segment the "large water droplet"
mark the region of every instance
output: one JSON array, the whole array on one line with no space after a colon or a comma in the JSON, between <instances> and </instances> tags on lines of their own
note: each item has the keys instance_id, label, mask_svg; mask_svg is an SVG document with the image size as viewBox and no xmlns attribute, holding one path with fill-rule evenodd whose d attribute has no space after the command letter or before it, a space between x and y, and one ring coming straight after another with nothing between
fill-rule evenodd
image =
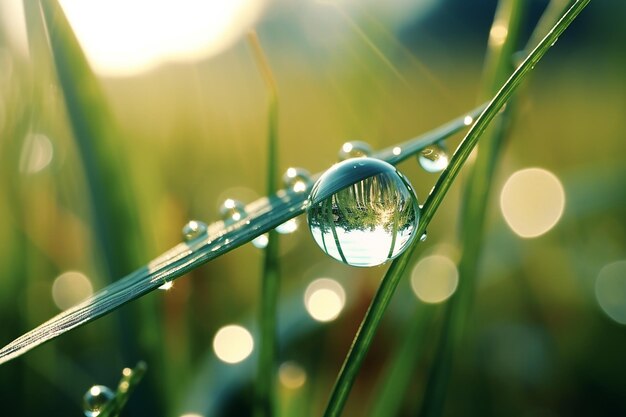
<instances>
[{"instance_id":1,"label":"large water droplet","mask_svg":"<svg viewBox=\"0 0 626 417\"><path fill-rule=\"evenodd\" d=\"M301 168L288 168L283 177L283 181L285 188L294 192L299 193L303 192L307 190L312 181L310 173L306 170Z\"/></svg>"},{"instance_id":2,"label":"large water droplet","mask_svg":"<svg viewBox=\"0 0 626 417\"><path fill-rule=\"evenodd\" d=\"M379 265L397 256L405 250L414 238L420 214L417 200L409 183L393 166L381 160L369 158L360 158L345 161L337 164L324 173L315 184L309 197L310 205L307 211L307 218L311 232L317 244L330 256L349 265L365 267Z\"/></svg>"},{"instance_id":3,"label":"large water droplet","mask_svg":"<svg viewBox=\"0 0 626 417\"><path fill-rule=\"evenodd\" d=\"M94 385L83 395L83 406L85 417L97 417L105 406L108 403L116 396L111 389L102 385Z\"/></svg>"},{"instance_id":4,"label":"large water droplet","mask_svg":"<svg viewBox=\"0 0 626 417\"><path fill-rule=\"evenodd\" d=\"M225 223L231 223L239 221L247 216L244 204L238 200L230 199L226 199L220 208L220 214Z\"/></svg>"},{"instance_id":5,"label":"large water droplet","mask_svg":"<svg viewBox=\"0 0 626 417\"><path fill-rule=\"evenodd\" d=\"M448 165L449 160L448 155L445 149L440 145L436 144L432 144L422 150L418 156L418 161L421 167L428 172L433 173L439 172L445 169Z\"/></svg>"},{"instance_id":6,"label":"large water droplet","mask_svg":"<svg viewBox=\"0 0 626 417\"><path fill-rule=\"evenodd\" d=\"M369 144L365 142L361 141L351 141L343 144L341 148L339 153L339 157L340 161L341 161L353 158L363 157L367 157L372 154L372 150Z\"/></svg>"},{"instance_id":7,"label":"large water droplet","mask_svg":"<svg viewBox=\"0 0 626 417\"><path fill-rule=\"evenodd\" d=\"M196 239L201 236L205 234L207 231L208 226L203 222L195 220L191 220L183 226L182 231L183 239L186 241L190 241Z\"/></svg>"}]
</instances>

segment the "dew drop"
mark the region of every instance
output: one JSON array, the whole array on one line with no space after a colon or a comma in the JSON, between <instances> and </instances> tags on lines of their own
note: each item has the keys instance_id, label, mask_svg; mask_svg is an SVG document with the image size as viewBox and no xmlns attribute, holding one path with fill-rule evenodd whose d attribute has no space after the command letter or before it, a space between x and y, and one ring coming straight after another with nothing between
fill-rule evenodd
<instances>
[{"instance_id":1,"label":"dew drop","mask_svg":"<svg viewBox=\"0 0 626 417\"><path fill-rule=\"evenodd\" d=\"M226 199L220 208L220 214L225 223L231 223L239 221L247 216L244 204L238 200L230 199Z\"/></svg>"},{"instance_id":2,"label":"dew drop","mask_svg":"<svg viewBox=\"0 0 626 417\"><path fill-rule=\"evenodd\" d=\"M83 395L83 406L85 417L97 417L105 406L116 396L111 389L102 385L94 385Z\"/></svg>"},{"instance_id":3,"label":"dew drop","mask_svg":"<svg viewBox=\"0 0 626 417\"><path fill-rule=\"evenodd\" d=\"M278 233L283 234L290 234L296 231L298 227L297 219L293 218L285 222L280 225L275 229Z\"/></svg>"},{"instance_id":4,"label":"dew drop","mask_svg":"<svg viewBox=\"0 0 626 417\"><path fill-rule=\"evenodd\" d=\"M182 231L183 239L187 242L198 238L206 233L208 226L203 222L195 220L191 220L183 226Z\"/></svg>"},{"instance_id":5,"label":"dew drop","mask_svg":"<svg viewBox=\"0 0 626 417\"><path fill-rule=\"evenodd\" d=\"M351 141L343 144L339 152L339 157L340 161L342 161L353 158L363 157L367 157L372 154L372 150L369 144L365 142L361 141Z\"/></svg>"},{"instance_id":6,"label":"dew drop","mask_svg":"<svg viewBox=\"0 0 626 417\"><path fill-rule=\"evenodd\" d=\"M427 233L423 233L420 237L420 241L423 242L427 240Z\"/></svg>"},{"instance_id":7,"label":"dew drop","mask_svg":"<svg viewBox=\"0 0 626 417\"><path fill-rule=\"evenodd\" d=\"M301 193L307 190L312 181L310 173L306 170L301 168L294 168L292 167L287 169L287 170L283 176L283 183L286 189L297 193Z\"/></svg>"},{"instance_id":8,"label":"dew drop","mask_svg":"<svg viewBox=\"0 0 626 417\"><path fill-rule=\"evenodd\" d=\"M260 249L264 249L268 245L269 241L269 237L267 233L258 236L251 241L253 246Z\"/></svg>"},{"instance_id":9,"label":"dew drop","mask_svg":"<svg viewBox=\"0 0 626 417\"><path fill-rule=\"evenodd\" d=\"M448 155L444 147L438 144L433 144L423 149L418 156L418 161L421 167L426 171L430 173L435 173L444 170L448 165L449 160Z\"/></svg>"},{"instance_id":10,"label":"dew drop","mask_svg":"<svg viewBox=\"0 0 626 417\"><path fill-rule=\"evenodd\" d=\"M360 158L340 162L323 174L315 184L309 197L310 205L307 211L307 218L310 230L315 241L326 254L348 265L364 267L379 265L400 255L409 245L414 238L420 215L419 206L411 185L393 166L381 160L370 158Z\"/></svg>"}]
</instances>

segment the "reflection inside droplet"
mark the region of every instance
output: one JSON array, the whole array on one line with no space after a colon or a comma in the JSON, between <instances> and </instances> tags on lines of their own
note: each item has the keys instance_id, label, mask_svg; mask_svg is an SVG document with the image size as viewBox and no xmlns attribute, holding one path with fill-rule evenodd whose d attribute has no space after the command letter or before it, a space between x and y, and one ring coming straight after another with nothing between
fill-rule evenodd
<instances>
[{"instance_id":1,"label":"reflection inside droplet","mask_svg":"<svg viewBox=\"0 0 626 417\"><path fill-rule=\"evenodd\" d=\"M307 311L313 319L322 322L326 322L331 321L337 318L345 305L346 299L345 291L338 281L328 278L320 278L315 280L308 285L304 295L304 301Z\"/></svg>"},{"instance_id":2,"label":"reflection inside droplet","mask_svg":"<svg viewBox=\"0 0 626 417\"><path fill-rule=\"evenodd\" d=\"M345 161L336 165L323 174L314 186L309 198L311 204L307 211L307 216L310 230L317 244L330 256L349 265L365 267L379 265L399 255L408 245L413 238L419 217L419 208L411 187L404 177L391 165L379 160L370 158L361 158ZM338 191L333 191L347 178L355 178L361 180Z\"/></svg>"},{"instance_id":3,"label":"reflection inside droplet","mask_svg":"<svg viewBox=\"0 0 626 417\"><path fill-rule=\"evenodd\" d=\"M190 241L199 238L207 232L208 226L204 222L192 220L185 224L182 230L183 239L186 241Z\"/></svg>"},{"instance_id":4,"label":"reflection inside droplet","mask_svg":"<svg viewBox=\"0 0 626 417\"><path fill-rule=\"evenodd\" d=\"M111 389L102 385L95 385L88 390L83 397L83 406L85 417L97 417L101 412L105 405L111 401L116 396Z\"/></svg>"},{"instance_id":5,"label":"reflection inside droplet","mask_svg":"<svg viewBox=\"0 0 626 417\"><path fill-rule=\"evenodd\" d=\"M283 183L286 189L290 190L294 192L299 193L303 192L307 190L312 181L310 173L306 170L301 168L296 168L290 167L285 173L283 177Z\"/></svg>"},{"instance_id":6,"label":"reflection inside droplet","mask_svg":"<svg viewBox=\"0 0 626 417\"><path fill-rule=\"evenodd\" d=\"M421 167L426 171L432 173L440 172L448 166L449 160L446 150L440 144L433 144L423 149L418 155L418 161Z\"/></svg>"},{"instance_id":7,"label":"reflection inside droplet","mask_svg":"<svg viewBox=\"0 0 626 417\"><path fill-rule=\"evenodd\" d=\"M226 199L220 208L220 214L225 223L230 223L239 221L247 216L244 204L237 200L232 199L228 198L230 199Z\"/></svg>"}]
</instances>

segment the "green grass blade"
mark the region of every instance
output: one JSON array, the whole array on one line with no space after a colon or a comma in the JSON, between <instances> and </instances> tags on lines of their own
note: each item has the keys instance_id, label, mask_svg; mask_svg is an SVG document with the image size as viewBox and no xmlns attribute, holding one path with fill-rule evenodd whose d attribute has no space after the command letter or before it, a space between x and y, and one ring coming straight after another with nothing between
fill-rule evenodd
<instances>
[{"instance_id":1,"label":"green grass blade","mask_svg":"<svg viewBox=\"0 0 626 417\"><path fill-rule=\"evenodd\" d=\"M424 204L420 223L417 229L418 236L426 232L427 227L464 164L482 134L525 77L536 65L563 32L589 2L591 0L579 0L573 5L546 36L514 72L490 102L478 118L455 152L448 167L442 173ZM341 414L350 391L385 311L412 255L419 241L417 239L409 249L393 262L382 281L358 330L331 394L324 417L337 417Z\"/></svg>"},{"instance_id":2,"label":"green grass blade","mask_svg":"<svg viewBox=\"0 0 626 417\"><path fill-rule=\"evenodd\" d=\"M469 175L461 210L462 222L461 246L463 251L459 265L460 282L454 298L447 304L441 333L420 411L420 416L438 416L442 414L445 403L448 381L452 367L454 352L463 332L473 296L478 266L484 237L483 233L492 180L500 151L510 123L510 116L514 107L514 100L510 100L503 112L503 116L484 132L476 162ZM512 71L513 54L517 47L521 23L527 7L527 2L516 0L500 0L492 26L492 31L505 28L506 37L500 41L490 40L485 67L485 95L493 94L498 87Z\"/></svg>"},{"instance_id":3,"label":"green grass blade","mask_svg":"<svg viewBox=\"0 0 626 417\"><path fill-rule=\"evenodd\" d=\"M275 230L271 230L268 235L268 243L264 251L262 276L261 283L259 324L260 330L259 352L257 381L255 385L255 395L254 416L259 417L272 417L275 413L275 401L277 338L277 318L276 311L278 303L280 284L279 257L279 236ZM277 160L278 144L278 101L277 86L259 40L255 32L250 32L248 36L249 43L252 47L257 65L266 85L268 93L268 112L266 194L271 195L275 193L277 189L278 164Z\"/></svg>"},{"instance_id":4,"label":"green grass blade","mask_svg":"<svg viewBox=\"0 0 626 417\"><path fill-rule=\"evenodd\" d=\"M205 263L250 241L256 237L303 213L306 206L308 194L312 186L300 193L280 189L276 194L258 199L245 207L249 216L234 224L225 224L222 220L209 226L206 234L191 242L181 243L143 267L99 291L91 297L79 304L59 314L0 349L0 365L41 344L57 337L70 330L94 320L145 294L154 290L166 282L173 280ZM395 164L416 154L425 147L448 137L465 128L464 115L434 130L412 140L384 149L372 156ZM481 111L482 106L468 113L473 117ZM397 147L403 148L399 156L392 150ZM321 172L312 178L319 178ZM345 186L351 185L346 181Z\"/></svg>"},{"instance_id":5,"label":"green grass blade","mask_svg":"<svg viewBox=\"0 0 626 417\"><path fill-rule=\"evenodd\" d=\"M128 368L124 369L122 378L121 378L115 393L115 397L108 403L102 409L98 415L98 417L118 417L123 409L133 391L142 379L147 369L145 362L140 362L132 369Z\"/></svg>"}]
</instances>

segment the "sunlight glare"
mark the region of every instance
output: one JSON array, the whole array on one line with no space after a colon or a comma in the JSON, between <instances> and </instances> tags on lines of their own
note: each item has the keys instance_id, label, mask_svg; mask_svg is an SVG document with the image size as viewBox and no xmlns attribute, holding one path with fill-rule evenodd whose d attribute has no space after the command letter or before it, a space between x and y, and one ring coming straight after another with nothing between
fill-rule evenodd
<instances>
[{"instance_id":1,"label":"sunlight glare","mask_svg":"<svg viewBox=\"0 0 626 417\"><path fill-rule=\"evenodd\" d=\"M125 1L121 0L60 0L69 21L94 70L102 75L113 76L125 76L138 74L165 62L173 60L193 60L217 54L231 45L258 19L265 0L232 0L228 1L204 0L160 0L156 1L142 0Z\"/></svg>"}]
</instances>

